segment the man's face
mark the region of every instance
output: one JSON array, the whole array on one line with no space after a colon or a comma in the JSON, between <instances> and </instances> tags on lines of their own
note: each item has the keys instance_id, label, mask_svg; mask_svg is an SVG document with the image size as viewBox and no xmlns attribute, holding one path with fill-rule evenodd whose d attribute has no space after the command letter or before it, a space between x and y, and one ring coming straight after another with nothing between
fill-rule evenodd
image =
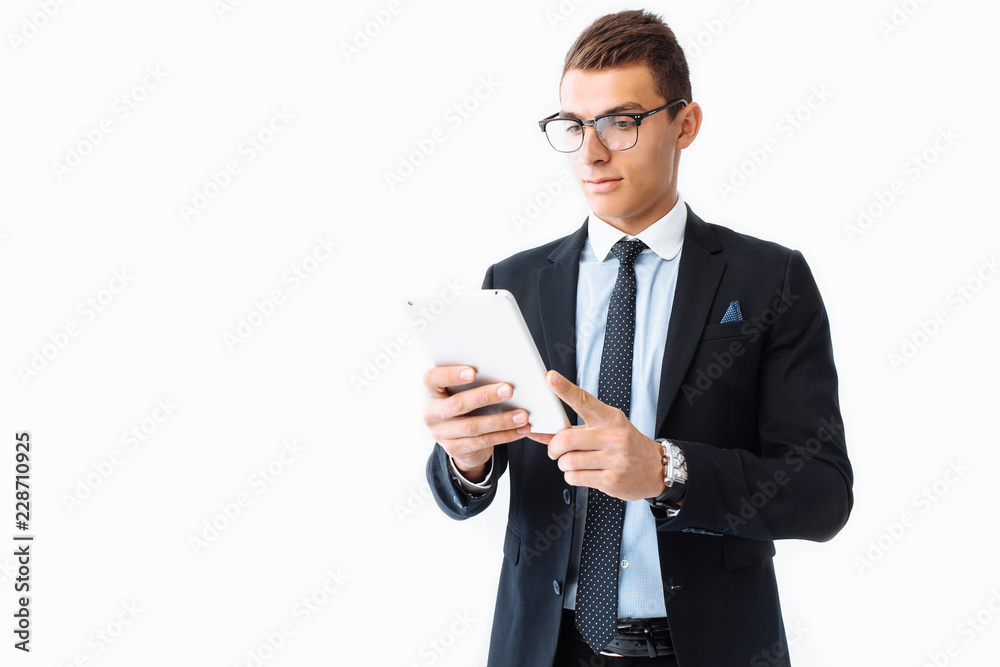
<instances>
[{"instance_id":1,"label":"man's face","mask_svg":"<svg viewBox=\"0 0 1000 667\"><path fill-rule=\"evenodd\" d=\"M637 233L667 213L676 202L677 166L681 148L688 146L693 138L689 121L686 134L684 118L689 115L684 109L671 123L667 109L644 119L639 127L637 145L623 151L612 151L601 145L592 127L585 128L583 147L568 155L585 197L593 213L626 232ZM656 91L651 71L644 63L599 71L570 70L565 73L560 88L561 116L590 120L598 115L619 112L636 113L648 111L668 103Z\"/></svg>"}]
</instances>

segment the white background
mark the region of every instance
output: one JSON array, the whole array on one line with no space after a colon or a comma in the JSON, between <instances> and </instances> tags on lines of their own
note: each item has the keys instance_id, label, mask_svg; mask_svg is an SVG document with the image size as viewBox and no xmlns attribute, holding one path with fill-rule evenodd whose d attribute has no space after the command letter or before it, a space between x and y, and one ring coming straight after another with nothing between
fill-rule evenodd
<instances>
[{"instance_id":1,"label":"white background","mask_svg":"<svg viewBox=\"0 0 1000 667\"><path fill-rule=\"evenodd\" d=\"M0 14L0 185L0 407L2 515L0 570L3 664L253 665L347 665L485 665L506 515L507 483L488 512L463 524L451 521L431 501L423 470L432 443L421 421L423 356L409 340L402 302L410 290L476 289L489 263L576 230L587 210L575 184L547 196L569 163L549 148L534 122L558 109L557 86L564 54L580 31L600 14L635 6L596 1L475 3L438 0L351 3L295 2L49 2L9 0ZM896 665L992 664L1000 644L1000 576L996 564L997 282L993 262L1000 246L995 209L998 65L995 2L867 2L724 1L650 3L671 24L690 59L695 100L705 109L701 134L682 159L680 191L701 218L802 250L817 278L831 318L849 449L856 473L856 507L848 526L830 543L781 542L775 561L794 662L799 665ZM32 434L32 653L13 650L14 432ZM761 167L745 161L771 137L778 147ZM860 206L880 213L850 236ZM384 651L364 655L350 644L361 635ZM403 162L420 162L401 182L386 182ZM728 196L719 191L737 170L746 180ZM801 123L790 137L778 127L797 112ZM259 324L233 345L241 319ZM286 273L298 266L313 270L298 284ZM914 173L912 158L925 153L934 162ZM228 181L217 174L231 161L240 169ZM250 157L249 136L265 143ZM278 471L264 484L256 470Z\"/></svg>"}]
</instances>

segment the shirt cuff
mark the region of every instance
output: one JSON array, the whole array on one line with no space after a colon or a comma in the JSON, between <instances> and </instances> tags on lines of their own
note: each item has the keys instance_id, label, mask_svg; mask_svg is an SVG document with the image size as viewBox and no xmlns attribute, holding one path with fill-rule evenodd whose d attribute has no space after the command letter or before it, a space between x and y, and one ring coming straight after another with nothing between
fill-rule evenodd
<instances>
[{"instance_id":1,"label":"shirt cuff","mask_svg":"<svg viewBox=\"0 0 1000 667\"><path fill-rule=\"evenodd\" d=\"M481 483L470 482L457 468L452 457L448 456L448 465L449 473L458 483L462 489L471 495L476 496L485 495L492 487L492 482L490 478L492 472L493 462L493 455L487 465L485 480Z\"/></svg>"}]
</instances>

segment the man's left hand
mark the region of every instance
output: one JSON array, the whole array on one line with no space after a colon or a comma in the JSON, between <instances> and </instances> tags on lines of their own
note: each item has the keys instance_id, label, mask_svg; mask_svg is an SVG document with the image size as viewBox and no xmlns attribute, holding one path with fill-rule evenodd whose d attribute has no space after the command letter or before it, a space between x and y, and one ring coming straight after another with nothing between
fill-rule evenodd
<instances>
[{"instance_id":1,"label":"man's left hand","mask_svg":"<svg viewBox=\"0 0 1000 667\"><path fill-rule=\"evenodd\" d=\"M605 404L555 371L550 369L546 377L553 392L576 412L584 421L584 426L573 426L555 434L529 433L527 437L547 445L549 458L557 461L568 484L598 489L610 496L629 501L659 496L666 489L663 477L662 448L660 444L639 432L620 409Z\"/></svg>"}]
</instances>

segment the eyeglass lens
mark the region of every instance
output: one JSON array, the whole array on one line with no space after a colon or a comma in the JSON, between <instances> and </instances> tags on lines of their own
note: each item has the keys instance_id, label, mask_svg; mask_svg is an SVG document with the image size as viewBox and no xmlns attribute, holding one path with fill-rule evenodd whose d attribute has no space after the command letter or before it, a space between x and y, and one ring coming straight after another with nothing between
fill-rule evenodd
<instances>
[{"instance_id":1,"label":"eyeglass lens","mask_svg":"<svg viewBox=\"0 0 1000 667\"><path fill-rule=\"evenodd\" d=\"M596 120L595 127L599 139L604 146L611 150L625 150L635 145L637 137L637 126L634 119L629 116L607 116ZM579 149L583 143L584 128L578 121L564 119L554 119L546 124L546 134L550 143L555 150L563 152L572 152Z\"/></svg>"}]
</instances>

